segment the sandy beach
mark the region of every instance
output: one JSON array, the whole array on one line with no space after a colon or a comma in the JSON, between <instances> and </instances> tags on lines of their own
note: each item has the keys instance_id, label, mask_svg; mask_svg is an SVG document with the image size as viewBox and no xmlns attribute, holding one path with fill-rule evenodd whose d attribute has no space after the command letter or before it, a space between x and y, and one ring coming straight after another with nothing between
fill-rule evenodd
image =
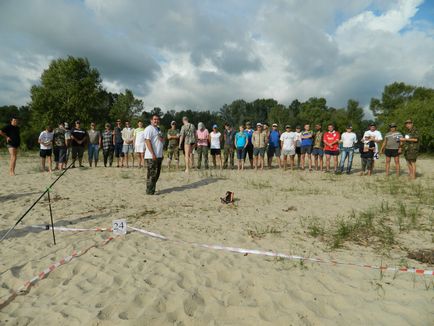
<instances>
[{"instance_id":1,"label":"sandy beach","mask_svg":"<svg viewBox=\"0 0 434 326\"><path fill-rule=\"evenodd\" d=\"M360 177L357 173L361 162L356 154L354 175L336 175L319 172L270 170L260 171L194 171L187 175L183 172L163 172L157 186L158 196L145 196L146 169L99 168L70 169L53 188L51 193L55 225L73 228L110 227L113 219L127 219L128 225L165 235L169 239L279 252L306 257L317 257L352 263L433 269L434 265L407 258L409 252L421 249L434 249L433 223L434 159L418 159L419 178L413 182L407 180L405 162L403 162L401 178L385 177L383 159L378 162L374 177ZM133 231L124 235L96 248L58 268L31 288L27 294L20 295L0 310L0 324L5 325L432 325L434 321L434 276L386 272L356 266L324 264L226 252L197 247L178 241L162 241ZM78 250L100 243L110 236L110 232L56 232L57 245L53 245L51 231L27 228L32 225L45 225L49 223L48 201L44 198L0 246L0 301L51 264ZM58 175L38 172L39 158L35 155L19 157L16 177L7 176L7 157L2 155L0 162L0 225L2 235ZM220 200L226 191L234 191L236 200L234 205L223 205ZM368 218L372 223L361 228L356 224ZM343 224L352 226L345 234Z\"/></svg>"}]
</instances>

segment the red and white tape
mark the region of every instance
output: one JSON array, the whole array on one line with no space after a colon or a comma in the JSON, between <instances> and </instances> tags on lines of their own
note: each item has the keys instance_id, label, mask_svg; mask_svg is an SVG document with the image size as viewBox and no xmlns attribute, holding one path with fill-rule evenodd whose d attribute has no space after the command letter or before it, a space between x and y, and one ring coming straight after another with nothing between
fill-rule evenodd
<instances>
[{"instance_id":1,"label":"red and white tape","mask_svg":"<svg viewBox=\"0 0 434 326\"><path fill-rule=\"evenodd\" d=\"M145 235L163 240L180 243L191 245L197 247L243 254L248 254L265 256L281 258L290 260L307 261L326 264L338 265L353 266L377 270L392 272L401 272L412 273L420 275L434 275L434 270L429 270L413 268L401 268L384 266L380 266L358 263L351 263L334 260L330 260L319 258L304 257L300 256L286 254L277 252L233 247L223 246L221 245L205 244L180 240L176 240L170 239L162 235L142 229L128 226L128 228Z\"/></svg>"},{"instance_id":2,"label":"red and white tape","mask_svg":"<svg viewBox=\"0 0 434 326\"><path fill-rule=\"evenodd\" d=\"M40 280L44 279L49 274L59 267L68 263L74 259L83 255L89 251L90 249L104 246L112 240L114 239L114 237L110 237L99 244L95 244L83 250L77 251L74 250L71 255L67 256L63 258L57 262L52 264L37 275L33 277L33 278L29 280L22 286L15 291L14 291L5 299L0 302L0 310L6 306L15 299L18 295L27 293L30 289L33 286Z\"/></svg>"}]
</instances>

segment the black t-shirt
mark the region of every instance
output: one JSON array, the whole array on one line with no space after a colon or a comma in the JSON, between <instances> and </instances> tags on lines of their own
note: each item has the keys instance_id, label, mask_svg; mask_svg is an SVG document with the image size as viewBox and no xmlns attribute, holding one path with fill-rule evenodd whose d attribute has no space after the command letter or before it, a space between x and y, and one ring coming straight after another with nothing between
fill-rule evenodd
<instances>
[{"instance_id":1,"label":"black t-shirt","mask_svg":"<svg viewBox=\"0 0 434 326\"><path fill-rule=\"evenodd\" d=\"M79 129L73 128L71 132L71 134L74 138L72 141L72 146L84 147L85 143L84 142L80 144L75 141L75 139L80 141L86 138L86 131L82 129Z\"/></svg>"},{"instance_id":2,"label":"black t-shirt","mask_svg":"<svg viewBox=\"0 0 434 326\"><path fill-rule=\"evenodd\" d=\"M373 158L374 156L374 150L369 150L365 152L365 143L361 141L359 149L361 156L361 158ZM374 141L370 141L370 142L366 144L369 148L375 148L375 143Z\"/></svg>"},{"instance_id":3,"label":"black t-shirt","mask_svg":"<svg viewBox=\"0 0 434 326\"><path fill-rule=\"evenodd\" d=\"M3 128L2 127L2 132L6 134L11 140L7 144L11 146L17 148L20 146L20 129L18 126L8 125Z\"/></svg>"}]
</instances>

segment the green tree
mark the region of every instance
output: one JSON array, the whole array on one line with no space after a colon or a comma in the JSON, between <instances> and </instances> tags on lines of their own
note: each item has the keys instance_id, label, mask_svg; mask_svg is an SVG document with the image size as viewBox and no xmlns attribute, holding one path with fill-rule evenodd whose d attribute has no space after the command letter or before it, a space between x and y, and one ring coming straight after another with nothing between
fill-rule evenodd
<instances>
[{"instance_id":1,"label":"green tree","mask_svg":"<svg viewBox=\"0 0 434 326\"><path fill-rule=\"evenodd\" d=\"M143 101L135 98L133 92L130 90L126 89L124 93L117 94L117 95L112 106L111 106L109 115L111 120L113 121L120 118L123 122L127 120L132 121L134 117L138 118L142 113L144 109L143 106Z\"/></svg>"},{"instance_id":2,"label":"green tree","mask_svg":"<svg viewBox=\"0 0 434 326\"><path fill-rule=\"evenodd\" d=\"M102 83L99 72L95 68L91 68L89 62L86 58L77 58L70 56L66 59L58 59L51 62L48 68L42 74L40 80L40 84L32 86L31 91L31 110L33 125L37 128L42 129L47 125L52 124L56 124L61 121L70 121L74 119L80 119L87 123L103 114L103 110Z\"/></svg>"}]
</instances>

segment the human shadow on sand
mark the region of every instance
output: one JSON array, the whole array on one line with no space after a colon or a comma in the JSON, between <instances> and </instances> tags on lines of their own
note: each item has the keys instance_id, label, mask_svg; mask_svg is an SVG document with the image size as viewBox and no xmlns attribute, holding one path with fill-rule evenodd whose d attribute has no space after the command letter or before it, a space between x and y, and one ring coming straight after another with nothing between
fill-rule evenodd
<instances>
[{"instance_id":1,"label":"human shadow on sand","mask_svg":"<svg viewBox=\"0 0 434 326\"><path fill-rule=\"evenodd\" d=\"M4 202L10 200L14 200L22 197L29 196L41 193L39 192L27 192L27 193L9 194L5 195L1 195L0 198L0 202Z\"/></svg>"},{"instance_id":2,"label":"human shadow on sand","mask_svg":"<svg viewBox=\"0 0 434 326\"><path fill-rule=\"evenodd\" d=\"M181 192L186 190L195 189L210 184L215 183L221 180L225 180L222 178L207 178L202 180L191 183L186 185L180 186L164 189L158 192L158 194L162 195L163 194L167 194L175 192Z\"/></svg>"}]
</instances>

